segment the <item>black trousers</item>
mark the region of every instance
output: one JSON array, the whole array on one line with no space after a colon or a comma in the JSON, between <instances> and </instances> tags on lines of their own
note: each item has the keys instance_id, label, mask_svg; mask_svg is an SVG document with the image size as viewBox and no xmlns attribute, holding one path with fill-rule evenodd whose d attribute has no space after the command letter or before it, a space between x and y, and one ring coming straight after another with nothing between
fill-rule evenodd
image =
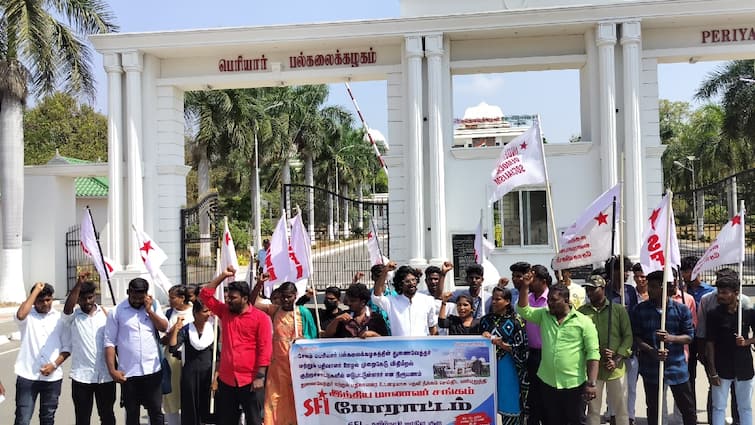
<instances>
[{"instance_id":1,"label":"black trousers","mask_svg":"<svg viewBox=\"0 0 755 425\"><path fill-rule=\"evenodd\" d=\"M582 425L586 424L586 414L587 404L584 395L584 383L578 387L566 389L559 389L552 387L548 384L542 383L541 389L542 401L543 405L548 405L547 409L543 410L544 422L547 425Z\"/></svg>"},{"instance_id":2,"label":"black trousers","mask_svg":"<svg viewBox=\"0 0 755 425\"><path fill-rule=\"evenodd\" d=\"M161 388L162 372L160 371L153 374L134 377L128 377L125 383L121 384L121 390L123 394L124 408L126 415L126 425L139 425L140 413L140 407L143 406L147 411L151 425L164 425L164 416L162 412L162 392Z\"/></svg>"},{"instance_id":3,"label":"black trousers","mask_svg":"<svg viewBox=\"0 0 755 425\"><path fill-rule=\"evenodd\" d=\"M75 425L89 425L94 401L96 403L101 425L115 425L114 405L116 396L116 385L114 381L103 383L82 383L72 379L71 387L72 391L72 397L75 413Z\"/></svg>"},{"instance_id":4,"label":"black trousers","mask_svg":"<svg viewBox=\"0 0 755 425\"><path fill-rule=\"evenodd\" d=\"M697 421L692 392L690 382L689 381L676 385L668 385L671 391L677 408L681 413L684 425L695 425ZM658 425L658 383L649 383L643 378L644 389L647 407L647 415L648 425Z\"/></svg>"},{"instance_id":5,"label":"black trousers","mask_svg":"<svg viewBox=\"0 0 755 425\"><path fill-rule=\"evenodd\" d=\"M542 401L542 389L543 383L537 375L537 371L541 361L542 353L540 349L530 348L527 363L527 370L530 383L526 409L527 409L527 425L538 425L544 422L544 405Z\"/></svg>"},{"instance_id":6,"label":"black trousers","mask_svg":"<svg viewBox=\"0 0 755 425\"><path fill-rule=\"evenodd\" d=\"M237 424L239 421L241 410L244 412L247 425L262 425L262 414L263 400L260 398L263 393L262 391L253 391L251 384L240 387L230 386L218 379L218 389L215 398L217 424Z\"/></svg>"}]
</instances>

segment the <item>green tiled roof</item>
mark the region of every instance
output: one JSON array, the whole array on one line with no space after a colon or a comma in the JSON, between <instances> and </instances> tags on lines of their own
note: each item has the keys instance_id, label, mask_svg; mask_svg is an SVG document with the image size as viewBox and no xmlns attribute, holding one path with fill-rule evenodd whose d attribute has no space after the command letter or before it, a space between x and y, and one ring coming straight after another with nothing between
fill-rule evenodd
<instances>
[{"instance_id":1,"label":"green tiled roof","mask_svg":"<svg viewBox=\"0 0 755 425\"><path fill-rule=\"evenodd\" d=\"M108 196L109 186L109 182L107 177L79 177L74 179L76 197L99 198L104 198ZM65 157L56 152L56 155L46 164L83 164L92 163L92 161L83 160L75 158Z\"/></svg>"}]
</instances>

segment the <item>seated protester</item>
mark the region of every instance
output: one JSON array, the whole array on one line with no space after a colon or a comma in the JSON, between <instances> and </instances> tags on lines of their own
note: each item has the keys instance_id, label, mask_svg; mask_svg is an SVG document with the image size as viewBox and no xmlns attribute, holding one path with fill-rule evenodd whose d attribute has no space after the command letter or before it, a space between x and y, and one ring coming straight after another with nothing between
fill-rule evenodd
<instances>
[{"instance_id":1,"label":"seated protester","mask_svg":"<svg viewBox=\"0 0 755 425\"><path fill-rule=\"evenodd\" d=\"M212 321L208 320L211 314L209 309L197 299L192 303L193 321L185 325L183 316L179 316L168 336L169 350L174 355L178 354L181 359L180 389L181 425L198 425L211 422L210 411L210 391L212 380L212 359L214 336Z\"/></svg>"},{"instance_id":2,"label":"seated protester","mask_svg":"<svg viewBox=\"0 0 755 425\"><path fill-rule=\"evenodd\" d=\"M448 335L477 335L481 334L480 325L480 321L474 317L474 311L471 298L467 295L459 295L456 299L456 308L458 315L446 315L446 304L453 294L449 292L443 294L438 320L438 327L448 329Z\"/></svg>"},{"instance_id":3,"label":"seated protester","mask_svg":"<svg viewBox=\"0 0 755 425\"><path fill-rule=\"evenodd\" d=\"M325 295L323 304L323 308L318 308L316 312L314 308L308 308L313 317L319 316L319 325L323 331L327 329L328 325L338 316L345 312L339 308L341 299L341 289L334 286L332 286L325 289ZM296 305L301 306L310 302L314 293L311 288L308 288L306 293L297 300Z\"/></svg>"},{"instance_id":4,"label":"seated protester","mask_svg":"<svg viewBox=\"0 0 755 425\"><path fill-rule=\"evenodd\" d=\"M330 322L324 333L324 337L347 338L363 338L381 336L389 336L388 328L381 314L370 309L367 305L371 298L370 290L363 283L352 283L345 292L345 297L344 302L349 307L349 311L341 314Z\"/></svg>"},{"instance_id":5,"label":"seated protester","mask_svg":"<svg viewBox=\"0 0 755 425\"><path fill-rule=\"evenodd\" d=\"M388 312L390 318L391 330L393 336L425 336L437 334L437 316L435 315L434 298L417 292L418 283L422 273L418 270L409 266L402 266L396 270L393 280L398 294L393 296L385 294L387 274L397 266L394 262L390 262L383 270L376 281L372 301Z\"/></svg>"},{"instance_id":6,"label":"seated protester","mask_svg":"<svg viewBox=\"0 0 755 425\"><path fill-rule=\"evenodd\" d=\"M472 264L465 269L465 280L468 286L468 289L457 289L453 294L454 301L461 295L467 295L471 299L474 312L474 317L478 319L486 314L485 307L485 303L487 300L487 295L482 291L482 287L484 279L484 270L481 264Z\"/></svg>"}]
</instances>

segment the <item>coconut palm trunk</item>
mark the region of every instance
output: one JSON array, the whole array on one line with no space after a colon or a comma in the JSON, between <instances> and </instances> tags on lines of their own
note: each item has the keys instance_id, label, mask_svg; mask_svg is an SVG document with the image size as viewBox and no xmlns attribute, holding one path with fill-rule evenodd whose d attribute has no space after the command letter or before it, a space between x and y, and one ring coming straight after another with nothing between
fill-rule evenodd
<instances>
[{"instance_id":1,"label":"coconut palm trunk","mask_svg":"<svg viewBox=\"0 0 755 425\"><path fill-rule=\"evenodd\" d=\"M23 275L22 240L24 193L24 179L23 168L24 160L23 137L23 100L11 93L0 93L0 215L2 219L2 249L0 253L0 300L8 302L21 302L26 298Z\"/></svg>"}]
</instances>

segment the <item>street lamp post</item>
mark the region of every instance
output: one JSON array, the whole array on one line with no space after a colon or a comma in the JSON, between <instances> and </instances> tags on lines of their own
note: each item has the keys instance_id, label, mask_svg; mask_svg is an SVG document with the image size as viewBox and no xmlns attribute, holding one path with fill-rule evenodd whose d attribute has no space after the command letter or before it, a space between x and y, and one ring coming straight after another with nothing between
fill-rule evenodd
<instances>
[{"instance_id":1,"label":"street lamp post","mask_svg":"<svg viewBox=\"0 0 755 425\"><path fill-rule=\"evenodd\" d=\"M689 163L689 167L685 165L676 159L673 163L682 168L691 172L692 193L693 201L693 220L695 224L695 230L698 239L702 236L702 230L698 218L697 198L694 162L696 158L694 155L685 156Z\"/></svg>"}]
</instances>

